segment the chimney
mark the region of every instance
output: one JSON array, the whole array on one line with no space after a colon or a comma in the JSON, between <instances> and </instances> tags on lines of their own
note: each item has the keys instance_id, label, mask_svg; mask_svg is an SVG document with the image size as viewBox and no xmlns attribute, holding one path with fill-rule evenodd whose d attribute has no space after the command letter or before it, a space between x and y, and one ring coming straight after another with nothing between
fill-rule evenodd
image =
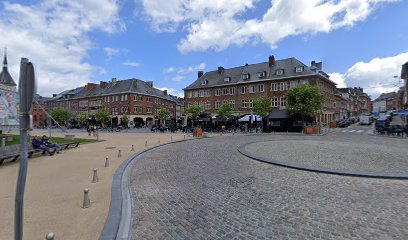
<instances>
[{"instance_id":1,"label":"chimney","mask_svg":"<svg viewBox=\"0 0 408 240\"><path fill-rule=\"evenodd\" d=\"M100 81L100 87L103 88L107 87L107 82L105 81Z\"/></svg>"},{"instance_id":2,"label":"chimney","mask_svg":"<svg viewBox=\"0 0 408 240\"><path fill-rule=\"evenodd\" d=\"M87 83L87 85L85 86L88 91L92 90L96 85L97 84L91 83Z\"/></svg>"},{"instance_id":3,"label":"chimney","mask_svg":"<svg viewBox=\"0 0 408 240\"><path fill-rule=\"evenodd\" d=\"M153 81L148 81L146 82L152 89L153 87Z\"/></svg>"},{"instance_id":4,"label":"chimney","mask_svg":"<svg viewBox=\"0 0 408 240\"><path fill-rule=\"evenodd\" d=\"M321 71L322 69L322 62L318 62L312 61L311 63L311 67L315 67L316 69Z\"/></svg>"},{"instance_id":5,"label":"chimney","mask_svg":"<svg viewBox=\"0 0 408 240\"><path fill-rule=\"evenodd\" d=\"M167 96L168 95L167 90L165 90L163 91L165 96Z\"/></svg>"},{"instance_id":6,"label":"chimney","mask_svg":"<svg viewBox=\"0 0 408 240\"><path fill-rule=\"evenodd\" d=\"M221 66L219 67L218 68L218 74L222 74L224 70L225 69Z\"/></svg>"},{"instance_id":7,"label":"chimney","mask_svg":"<svg viewBox=\"0 0 408 240\"><path fill-rule=\"evenodd\" d=\"M275 65L275 59L274 55L270 55L272 56L269 56L269 67L271 67Z\"/></svg>"},{"instance_id":8,"label":"chimney","mask_svg":"<svg viewBox=\"0 0 408 240\"><path fill-rule=\"evenodd\" d=\"M198 71L198 78L201 78L199 77L203 76L204 72L202 71Z\"/></svg>"},{"instance_id":9,"label":"chimney","mask_svg":"<svg viewBox=\"0 0 408 240\"><path fill-rule=\"evenodd\" d=\"M117 82L117 78L112 78L112 86L115 86Z\"/></svg>"}]
</instances>

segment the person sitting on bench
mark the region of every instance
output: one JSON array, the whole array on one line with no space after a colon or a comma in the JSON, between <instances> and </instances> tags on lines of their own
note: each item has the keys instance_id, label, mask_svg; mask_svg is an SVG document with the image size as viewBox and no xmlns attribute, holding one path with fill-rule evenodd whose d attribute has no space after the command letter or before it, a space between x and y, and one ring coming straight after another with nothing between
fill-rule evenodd
<instances>
[{"instance_id":1,"label":"person sitting on bench","mask_svg":"<svg viewBox=\"0 0 408 240\"><path fill-rule=\"evenodd\" d=\"M42 139L41 139L44 145L50 148L55 148L56 152L59 153L61 148L62 147L58 144L54 143L45 135L43 135Z\"/></svg>"},{"instance_id":2,"label":"person sitting on bench","mask_svg":"<svg viewBox=\"0 0 408 240\"><path fill-rule=\"evenodd\" d=\"M53 154L57 151L54 149L53 150L45 145L44 145L42 141L36 137L35 136L32 140L32 145L34 149L39 149L45 151L47 151L50 156L55 155Z\"/></svg>"}]
</instances>

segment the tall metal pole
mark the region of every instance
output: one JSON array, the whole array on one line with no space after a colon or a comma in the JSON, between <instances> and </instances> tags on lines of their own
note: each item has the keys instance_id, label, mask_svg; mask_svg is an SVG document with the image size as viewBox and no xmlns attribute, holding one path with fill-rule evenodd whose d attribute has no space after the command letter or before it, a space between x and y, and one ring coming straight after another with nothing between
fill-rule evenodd
<instances>
[{"instance_id":1,"label":"tall metal pole","mask_svg":"<svg viewBox=\"0 0 408 240\"><path fill-rule=\"evenodd\" d=\"M24 195L27 172L28 164L27 160L28 160L27 132L30 128L30 114L33 97L36 91L34 71L33 65L26 58L22 58L20 66L19 92L20 98L20 161L16 192L15 203L15 240L23 240L23 213Z\"/></svg>"}]
</instances>

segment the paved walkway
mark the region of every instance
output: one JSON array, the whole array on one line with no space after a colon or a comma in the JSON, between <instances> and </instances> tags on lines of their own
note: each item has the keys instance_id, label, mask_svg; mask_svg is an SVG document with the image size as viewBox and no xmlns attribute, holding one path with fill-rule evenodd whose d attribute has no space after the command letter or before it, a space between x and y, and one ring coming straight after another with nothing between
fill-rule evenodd
<instances>
[{"instance_id":1,"label":"paved walkway","mask_svg":"<svg viewBox=\"0 0 408 240\"><path fill-rule=\"evenodd\" d=\"M160 143L169 142L173 135L173 140L183 139L183 134L142 134L100 133L100 139L106 140L102 142L82 145L77 149L72 149L53 156L43 156L30 159L28 163L28 171L25 195L24 216L24 239L44 239L47 232L51 231L55 233L57 239L67 239L94 240L98 238L102 230L108 213L111 196L111 187L113 175L120 164L134 153L145 148L146 140L149 146L156 145ZM14 233L14 202L18 169L18 163L8 163L0 166L0 240L13 239ZM86 186L90 191L91 207L87 209L82 209L83 190ZM99 183L92 183L92 168L98 168ZM88 138L86 132L76 132L76 137ZM110 167L104 168L105 156L109 156ZM38 135L47 134L47 132L36 131L32 134ZM63 132L57 134L54 129L53 136L64 136ZM122 158L117 158L119 148L122 152ZM135 151L131 152L131 144L134 144Z\"/></svg>"},{"instance_id":2,"label":"paved walkway","mask_svg":"<svg viewBox=\"0 0 408 240\"><path fill-rule=\"evenodd\" d=\"M139 158L131 174L133 214L132 239L319 239L404 239L408 234L406 224L408 220L408 181L350 177L295 170L256 161L243 156L236 149L243 144L263 140L272 140L289 141L293 139L341 141L357 145L363 142L367 144L384 144L384 140L366 135L348 136L330 134L324 137L298 136L232 136L184 142L161 147ZM398 140L390 139L386 143L391 145L400 144Z\"/></svg>"}]
</instances>

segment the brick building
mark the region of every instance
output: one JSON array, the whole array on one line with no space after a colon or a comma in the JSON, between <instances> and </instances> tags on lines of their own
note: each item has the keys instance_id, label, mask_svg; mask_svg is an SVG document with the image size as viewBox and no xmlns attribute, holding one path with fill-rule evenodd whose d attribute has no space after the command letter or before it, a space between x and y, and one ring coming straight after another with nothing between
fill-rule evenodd
<instances>
[{"instance_id":1,"label":"brick building","mask_svg":"<svg viewBox=\"0 0 408 240\"><path fill-rule=\"evenodd\" d=\"M246 65L227 69L220 67L217 70L204 73L198 71L198 79L184 89L185 102L185 106L197 105L201 107L202 112L214 116L221 105L226 102L230 102L234 108L233 112L235 116L251 113L254 101L258 98L265 96L271 99L271 105L274 109L273 113L276 112L285 112L281 116L287 116L286 111L286 94L289 89L301 84L309 84L317 86L321 89L324 94L325 100L322 111L322 115L318 117L317 121L328 123L332 120L334 120L335 108L332 103L335 101L335 83L329 79L329 76L322 71L322 63L312 62L311 66L307 66L295 58L290 58L276 61L274 56L270 56L267 62Z\"/></svg>"},{"instance_id":2,"label":"brick building","mask_svg":"<svg viewBox=\"0 0 408 240\"><path fill-rule=\"evenodd\" d=\"M4 53L3 65L2 70L0 74L0 129L6 128L15 127L19 125L18 112L18 99L17 86L12 77L8 71L8 67L7 54L6 49Z\"/></svg>"},{"instance_id":3,"label":"brick building","mask_svg":"<svg viewBox=\"0 0 408 240\"><path fill-rule=\"evenodd\" d=\"M121 118L126 115L129 119L129 126L151 126L158 123L157 112L160 108L166 108L170 111L173 121L176 117L176 107L177 97L169 95L166 90L162 91L153 87L153 82L146 82L138 79L118 80L114 78L109 82L102 81L98 84L94 83L89 83L85 86L65 91L59 94L54 94L52 99L47 102L47 106L50 112L55 108L63 108L72 112L74 118L81 112L87 113L91 121L95 121L94 117L97 109L104 108L108 110L111 116L111 125L116 126L121 124Z\"/></svg>"},{"instance_id":4,"label":"brick building","mask_svg":"<svg viewBox=\"0 0 408 240\"><path fill-rule=\"evenodd\" d=\"M395 92L390 92L388 93L384 93L380 95L376 100L375 98L373 105L374 105L373 110L375 112L384 113L388 111L397 110L398 108L398 94Z\"/></svg>"},{"instance_id":5,"label":"brick building","mask_svg":"<svg viewBox=\"0 0 408 240\"><path fill-rule=\"evenodd\" d=\"M362 115L371 114L372 110L371 98L364 92L363 88L357 87L351 88L353 87L348 87L350 88L339 88L338 90L342 97L346 99L347 101L347 118L352 117L356 117L360 115Z\"/></svg>"},{"instance_id":6,"label":"brick building","mask_svg":"<svg viewBox=\"0 0 408 240\"><path fill-rule=\"evenodd\" d=\"M48 109L46 101L50 99L39 95L36 95L33 102L32 109L33 126L36 127L44 127L48 126L48 116L47 109Z\"/></svg>"}]
</instances>

